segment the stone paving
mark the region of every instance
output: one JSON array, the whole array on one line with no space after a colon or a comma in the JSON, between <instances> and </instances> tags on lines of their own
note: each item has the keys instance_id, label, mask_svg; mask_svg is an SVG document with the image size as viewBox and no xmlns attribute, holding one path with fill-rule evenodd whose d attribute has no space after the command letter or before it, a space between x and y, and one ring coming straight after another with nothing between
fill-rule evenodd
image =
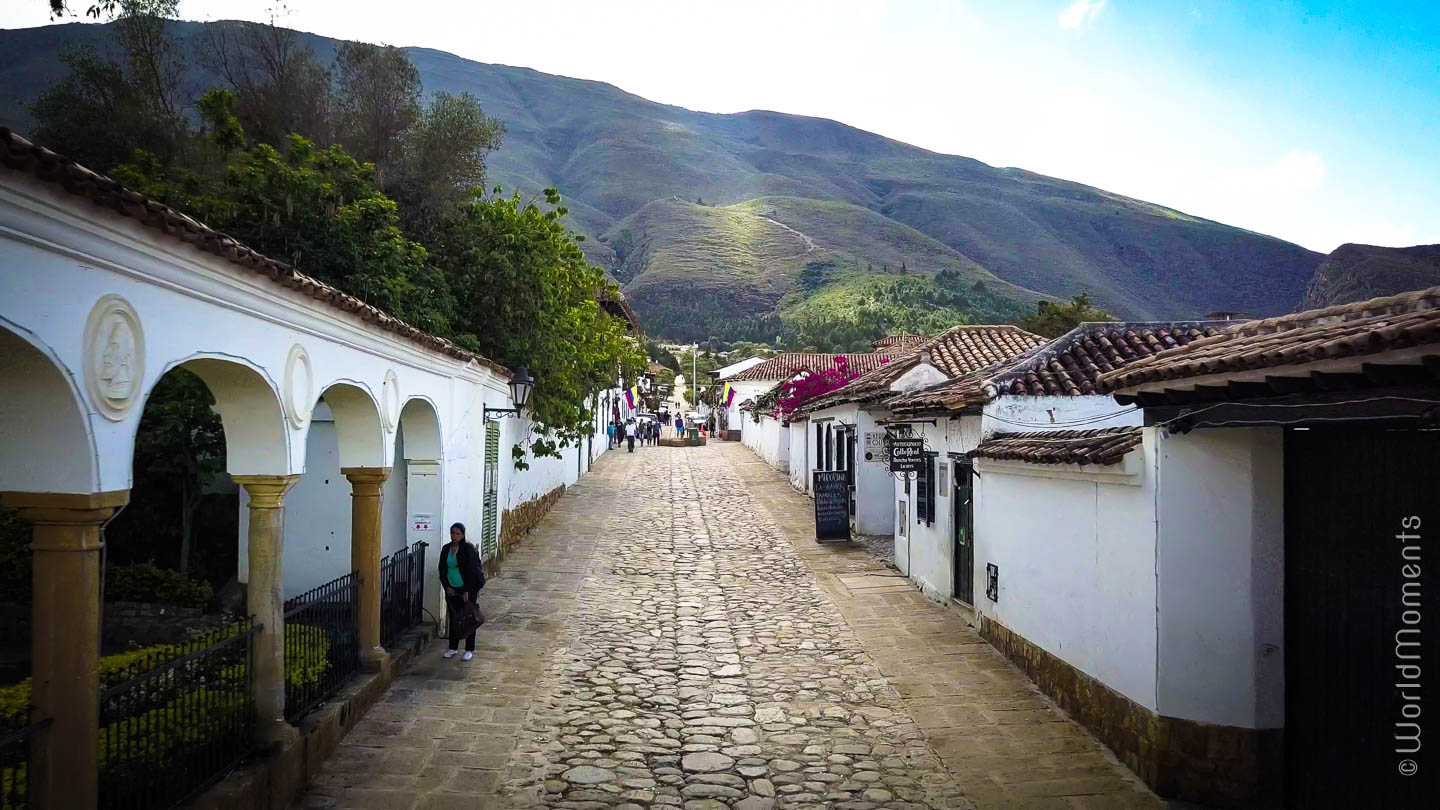
<instances>
[{"instance_id":1,"label":"stone paving","mask_svg":"<svg viewBox=\"0 0 1440 810\"><path fill-rule=\"evenodd\" d=\"M704 448L655 448L606 455L511 556L481 598L488 617L474 661L442 660L436 643L359 723L298 802L298 807L417 808L683 808L687 810L767 810L771 808L1113 808L1163 806L1100 746L1047 701L953 612L927 601L861 547L848 544L818 546L811 538L807 501L740 445L720 443Z\"/></svg>"}]
</instances>

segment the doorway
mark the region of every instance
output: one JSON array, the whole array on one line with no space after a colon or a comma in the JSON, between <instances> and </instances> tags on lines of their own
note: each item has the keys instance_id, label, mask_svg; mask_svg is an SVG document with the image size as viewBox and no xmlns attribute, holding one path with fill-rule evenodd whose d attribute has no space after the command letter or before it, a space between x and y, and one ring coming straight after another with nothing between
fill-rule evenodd
<instances>
[{"instance_id":1,"label":"doorway","mask_svg":"<svg viewBox=\"0 0 1440 810\"><path fill-rule=\"evenodd\" d=\"M1419 712L1422 679L1440 671L1440 627L1422 625L1420 575L1433 568L1419 558L1440 528L1440 431L1328 428L1288 428L1285 435L1285 805L1291 809L1439 807L1440 759L1419 749L1419 740L1403 740L1426 722Z\"/></svg>"},{"instance_id":2,"label":"doorway","mask_svg":"<svg viewBox=\"0 0 1440 810\"><path fill-rule=\"evenodd\" d=\"M973 462L968 459L953 461L952 533L953 541L953 566L952 597L968 606L973 606L973 584L974 546L973 513Z\"/></svg>"}]
</instances>

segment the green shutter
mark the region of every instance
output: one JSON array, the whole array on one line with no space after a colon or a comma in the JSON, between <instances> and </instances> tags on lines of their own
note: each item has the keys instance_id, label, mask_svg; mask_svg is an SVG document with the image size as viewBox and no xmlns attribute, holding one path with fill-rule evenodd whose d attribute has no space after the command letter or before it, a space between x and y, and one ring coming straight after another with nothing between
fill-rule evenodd
<instances>
[{"instance_id":1,"label":"green shutter","mask_svg":"<svg viewBox=\"0 0 1440 810\"><path fill-rule=\"evenodd\" d=\"M493 422L486 425L484 468L484 496L481 541L481 551L482 559L493 559L497 553L498 479L500 440L500 425Z\"/></svg>"}]
</instances>

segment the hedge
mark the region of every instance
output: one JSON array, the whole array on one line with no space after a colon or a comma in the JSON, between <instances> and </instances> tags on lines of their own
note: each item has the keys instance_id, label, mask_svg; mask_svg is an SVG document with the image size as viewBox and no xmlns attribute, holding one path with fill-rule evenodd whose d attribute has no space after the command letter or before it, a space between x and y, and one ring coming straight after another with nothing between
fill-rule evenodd
<instances>
[{"instance_id":1,"label":"hedge","mask_svg":"<svg viewBox=\"0 0 1440 810\"><path fill-rule=\"evenodd\" d=\"M128 601L170 604L204 609L209 606L213 596L213 591L209 583L191 578L178 571L161 568L151 562L112 567L105 572L105 601Z\"/></svg>"}]
</instances>

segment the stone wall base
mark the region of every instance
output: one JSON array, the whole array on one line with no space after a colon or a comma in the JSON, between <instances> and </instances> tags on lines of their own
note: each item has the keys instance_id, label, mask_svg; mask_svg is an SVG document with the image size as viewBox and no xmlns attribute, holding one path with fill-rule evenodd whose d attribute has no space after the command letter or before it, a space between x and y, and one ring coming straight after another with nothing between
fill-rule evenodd
<instances>
[{"instance_id":1,"label":"stone wall base","mask_svg":"<svg viewBox=\"0 0 1440 810\"><path fill-rule=\"evenodd\" d=\"M187 806L193 810L285 810L296 796L319 772L325 760L334 753L345 736L399 675L404 673L432 636L434 630L423 626L403 635L389 651L390 655L380 672L360 674L337 695L301 720L298 740L280 750L265 755L238 769Z\"/></svg>"},{"instance_id":2,"label":"stone wall base","mask_svg":"<svg viewBox=\"0 0 1440 810\"><path fill-rule=\"evenodd\" d=\"M1119 760L1144 780L1160 796L1222 808L1276 808L1282 804L1283 770L1283 729L1259 730L1209 724L1155 714L986 616L980 616L979 633L1018 666L1051 699L1113 751Z\"/></svg>"},{"instance_id":3,"label":"stone wall base","mask_svg":"<svg viewBox=\"0 0 1440 810\"><path fill-rule=\"evenodd\" d=\"M503 511L497 554L485 563L485 573L487 577L494 576L500 572L502 562L512 548L526 536L554 506L565 492L566 487L562 485L542 495Z\"/></svg>"},{"instance_id":4,"label":"stone wall base","mask_svg":"<svg viewBox=\"0 0 1440 810\"><path fill-rule=\"evenodd\" d=\"M693 441L688 438L662 438L658 440L658 446L665 447L676 447L705 446L707 439L703 437Z\"/></svg>"}]
</instances>

